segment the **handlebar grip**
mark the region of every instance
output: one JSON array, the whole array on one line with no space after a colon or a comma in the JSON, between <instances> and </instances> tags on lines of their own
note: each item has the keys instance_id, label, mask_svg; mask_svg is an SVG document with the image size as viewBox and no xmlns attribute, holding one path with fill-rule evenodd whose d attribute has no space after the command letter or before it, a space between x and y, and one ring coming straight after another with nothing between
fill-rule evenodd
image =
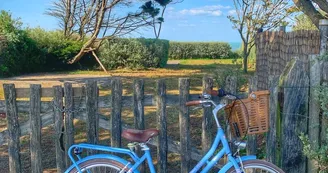
<instances>
[{"instance_id":1,"label":"handlebar grip","mask_svg":"<svg viewBox=\"0 0 328 173\"><path fill-rule=\"evenodd\" d=\"M218 96L219 92L215 90L209 90L208 93L209 94L213 96Z\"/></svg>"},{"instance_id":2,"label":"handlebar grip","mask_svg":"<svg viewBox=\"0 0 328 173\"><path fill-rule=\"evenodd\" d=\"M192 106L197 105L201 103L201 100L194 100L196 101L192 101L186 102L186 106Z\"/></svg>"},{"instance_id":3,"label":"handlebar grip","mask_svg":"<svg viewBox=\"0 0 328 173\"><path fill-rule=\"evenodd\" d=\"M227 94L221 87L220 89L216 91L217 90L209 90L208 89L207 94L209 94L213 96L217 96L222 97L226 95Z\"/></svg>"}]
</instances>

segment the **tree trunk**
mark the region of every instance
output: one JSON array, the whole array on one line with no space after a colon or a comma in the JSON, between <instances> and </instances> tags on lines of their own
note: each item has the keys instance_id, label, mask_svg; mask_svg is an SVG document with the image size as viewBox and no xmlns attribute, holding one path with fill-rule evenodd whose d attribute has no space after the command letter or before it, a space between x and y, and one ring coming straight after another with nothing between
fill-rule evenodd
<instances>
[{"instance_id":1,"label":"tree trunk","mask_svg":"<svg viewBox=\"0 0 328 173\"><path fill-rule=\"evenodd\" d=\"M319 26L319 21L320 19L324 19L325 17L318 12L313 5L311 1L307 0L293 0L293 1L297 7L303 11L311 20L316 27L318 28Z\"/></svg>"},{"instance_id":2,"label":"tree trunk","mask_svg":"<svg viewBox=\"0 0 328 173\"><path fill-rule=\"evenodd\" d=\"M247 43L245 44L244 42L243 53L243 69L244 73L247 73L248 72L247 68L248 70L248 65L247 67L248 61L248 54L249 54L247 50L248 48L248 44Z\"/></svg>"},{"instance_id":3,"label":"tree trunk","mask_svg":"<svg viewBox=\"0 0 328 173\"><path fill-rule=\"evenodd\" d=\"M95 30L89 40L85 43L84 44L80 50L80 51L73 59L68 62L70 64L72 64L80 60L85 53L85 49L90 47L94 42L96 40L99 33L101 29L101 25L102 25L106 10L107 2L108 1L103 1L99 10L99 13L97 13L97 19L96 17L97 24L96 22Z\"/></svg>"}]
</instances>

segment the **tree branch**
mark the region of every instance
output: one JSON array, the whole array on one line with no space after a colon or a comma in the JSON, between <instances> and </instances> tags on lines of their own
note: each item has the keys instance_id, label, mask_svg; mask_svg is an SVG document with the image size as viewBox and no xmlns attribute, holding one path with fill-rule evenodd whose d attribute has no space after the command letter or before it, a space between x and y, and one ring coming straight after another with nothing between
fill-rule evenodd
<instances>
[{"instance_id":1,"label":"tree branch","mask_svg":"<svg viewBox=\"0 0 328 173\"><path fill-rule=\"evenodd\" d=\"M311 20L316 27L319 28L319 21L320 19L324 19L325 17L318 12L313 5L311 1L307 0L293 0L293 1L297 7L305 13Z\"/></svg>"}]
</instances>

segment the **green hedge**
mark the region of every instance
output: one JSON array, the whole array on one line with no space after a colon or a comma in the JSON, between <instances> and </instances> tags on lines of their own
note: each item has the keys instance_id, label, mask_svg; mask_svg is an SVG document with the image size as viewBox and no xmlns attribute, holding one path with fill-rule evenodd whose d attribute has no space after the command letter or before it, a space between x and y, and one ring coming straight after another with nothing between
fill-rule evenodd
<instances>
[{"instance_id":1,"label":"green hedge","mask_svg":"<svg viewBox=\"0 0 328 173\"><path fill-rule=\"evenodd\" d=\"M169 57L171 59L200 59L204 58L215 59L229 58L232 52L231 50L231 46L227 43L219 42L170 42Z\"/></svg>"},{"instance_id":2,"label":"green hedge","mask_svg":"<svg viewBox=\"0 0 328 173\"><path fill-rule=\"evenodd\" d=\"M168 58L169 41L165 40L147 39L142 38L134 39L124 39L118 38L116 39L106 40L104 44L100 48L98 52L100 60L107 69L124 68L138 68L159 67L163 67L166 65Z\"/></svg>"},{"instance_id":3,"label":"green hedge","mask_svg":"<svg viewBox=\"0 0 328 173\"><path fill-rule=\"evenodd\" d=\"M44 52L45 56L45 71L50 71L67 70L76 69L78 65L74 64L73 65L66 63L79 52L81 47L83 43L79 41L74 40L65 38L65 37L61 31L47 31L43 29L39 28L27 29L29 37L35 40L37 47Z\"/></svg>"},{"instance_id":4,"label":"green hedge","mask_svg":"<svg viewBox=\"0 0 328 173\"><path fill-rule=\"evenodd\" d=\"M45 55L43 51L37 48L36 42L28 36L27 32L21 29L21 22L18 20L12 19L11 14L5 11L0 11L0 29L1 41L0 39L1 44L0 51L0 76L10 76L24 73L35 72L39 71L40 67L41 69L45 63L44 59Z\"/></svg>"},{"instance_id":5,"label":"green hedge","mask_svg":"<svg viewBox=\"0 0 328 173\"><path fill-rule=\"evenodd\" d=\"M40 28L28 29L22 29L22 23L17 19L13 19L10 13L1 10L0 15L0 76L10 76L28 73L39 72L65 70L78 69L80 65L76 64L71 65L67 64L68 60L78 53L83 43L78 41L74 41L74 39L68 39L64 37L61 31L46 31Z\"/></svg>"}]
</instances>

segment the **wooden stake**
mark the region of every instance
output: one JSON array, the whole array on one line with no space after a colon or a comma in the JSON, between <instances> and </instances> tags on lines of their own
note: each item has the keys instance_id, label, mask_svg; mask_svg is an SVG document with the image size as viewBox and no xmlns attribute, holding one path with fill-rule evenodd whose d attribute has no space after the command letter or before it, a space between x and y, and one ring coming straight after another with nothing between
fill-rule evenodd
<instances>
[{"instance_id":1,"label":"wooden stake","mask_svg":"<svg viewBox=\"0 0 328 173\"><path fill-rule=\"evenodd\" d=\"M100 61L95 52L92 50L92 53L95 58L104 71L108 74L107 70L105 68L101 62Z\"/></svg>"}]
</instances>

